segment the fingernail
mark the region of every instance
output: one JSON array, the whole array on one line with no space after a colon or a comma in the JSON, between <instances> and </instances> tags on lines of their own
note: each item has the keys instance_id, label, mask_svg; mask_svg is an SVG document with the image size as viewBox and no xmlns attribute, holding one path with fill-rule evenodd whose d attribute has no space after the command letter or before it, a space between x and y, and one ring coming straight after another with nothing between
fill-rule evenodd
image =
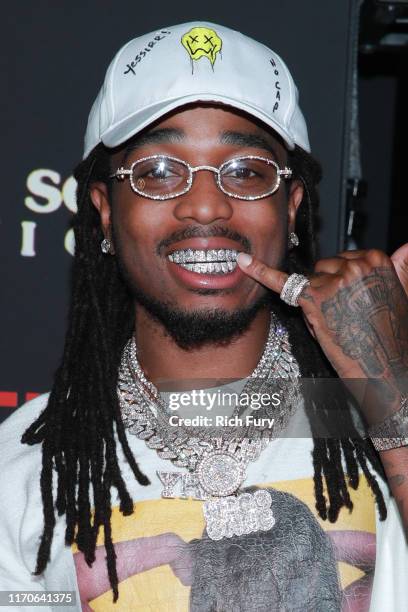
<instances>
[{"instance_id":1,"label":"fingernail","mask_svg":"<svg viewBox=\"0 0 408 612\"><path fill-rule=\"evenodd\" d=\"M246 253L239 253L237 257L237 262L240 266L241 267L247 267L251 264L252 260L252 256Z\"/></svg>"}]
</instances>

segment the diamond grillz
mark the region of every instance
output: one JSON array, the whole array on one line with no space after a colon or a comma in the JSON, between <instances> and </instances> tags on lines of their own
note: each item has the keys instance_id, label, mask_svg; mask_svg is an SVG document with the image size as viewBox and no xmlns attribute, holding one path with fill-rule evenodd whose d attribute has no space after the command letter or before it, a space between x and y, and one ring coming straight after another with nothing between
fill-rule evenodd
<instances>
[{"instance_id":1,"label":"diamond grillz","mask_svg":"<svg viewBox=\"0 0 408 612\"><path fill-rule=\"evenodd\" d=\"M176 251L168 255L168 259L173 262L190 271L201 274L226 274L232 272L237 266L236 259L239 251L228 249L219 249L199 250L188 249Z\"/></svg>"}]
</instances>

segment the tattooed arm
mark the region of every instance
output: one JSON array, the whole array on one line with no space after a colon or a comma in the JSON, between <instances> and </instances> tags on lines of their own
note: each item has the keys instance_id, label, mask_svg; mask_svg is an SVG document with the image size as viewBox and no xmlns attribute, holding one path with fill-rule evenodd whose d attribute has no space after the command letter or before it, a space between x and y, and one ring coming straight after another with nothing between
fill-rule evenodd
<instances>
[{"instance_id":1,"label":"tattooed arm","mask_svg":"<svg viewBox=\"0 0 408 612\"><path fill-rule=\"evenodd\" d=\"M408 394L408 301L406 293L393 268L389 266L378 266L372 272L339 291L336 296L322 303L321 308L330 330L335 333L336 342L343 352L358 363L369 380L368 397L367 406L362 405L368 424L375 424L400 408L401 397ZM399 509L406 533L408 536L408 446L379 452L389 484Z\"/></svg>"},{"instance_id":2,"label":"tattooed arm","mask_svg":"<svg viewBox=\"0 0 408 612\"><path fill-rule=\"evenodd\" d=\"M367 393L360 406L369 425L376 424L400 408L401 396L408 395L408 298L398 277L392 261L382 252L376 250L343 252L336 257L319 260L315 267L315 274L310 277L310 284L302 291L299 302L308 326L341 379L367 379ZM408 530L408 447L381 451L380 455L392 491L398 504L407 534ZM248 275L275 291L280 292L288 277L286 273L272 269L254 258L245 268L238 259L238 263Z\"/></svg>"}]
</instances>

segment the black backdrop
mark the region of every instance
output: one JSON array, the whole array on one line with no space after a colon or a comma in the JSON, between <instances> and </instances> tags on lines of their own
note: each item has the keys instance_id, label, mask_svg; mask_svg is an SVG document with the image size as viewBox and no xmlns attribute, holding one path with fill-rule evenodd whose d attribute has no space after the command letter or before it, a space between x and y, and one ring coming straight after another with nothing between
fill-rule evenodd
<instances>
[{"instance_id":1,"label":"black backdrop","mask_svg":"<svg viewBox=\"0 0 408 612\"><path fill-rule=\"evenodd\" d=\"M98 0L71 1L67 0L28 0L2 6L3 35L2 39L7 88L3 94L3 130L2 196L0 207L2 286L1 315L2 358L0 374L0 421L32 394L48 390L62 350L67 308L67 295L72 242L68 227L75 204L72 168L82 156L82 145L88 112L99 88L107 66L117 49L130 38L171 24L200 19L221 23L250 35L276 50L287 62L299 87L301 106L308 122L313 154L323 162L325 177L321 187L323 225L321 235L322 255L334 254L342 244L344 204L344 151L348 124L347 107L350 64L349 23L352 0L329 2L325 0L253 0L247 3L208 0L204 3L156 1L152 3Z\"/></svg>"}]
</instances>

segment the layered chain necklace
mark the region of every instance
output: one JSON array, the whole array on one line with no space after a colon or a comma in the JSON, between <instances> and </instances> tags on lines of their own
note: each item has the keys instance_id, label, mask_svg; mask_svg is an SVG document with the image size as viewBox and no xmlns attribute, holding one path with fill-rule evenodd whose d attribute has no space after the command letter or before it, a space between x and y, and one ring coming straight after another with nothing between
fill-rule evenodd
<instances>
[{"instance_id":1,"label":"layered chain necklace","mask_svg":"<svg viewBox=\"0 0 408 612\"><path fill-rule=\"evenodd\" d=\"M129 340L124 349L119 370L117 390L123 423L130 433L145 441L146 445L157 452L158 456L188 471L157 471L158 476L163 485L162 498L192 498L204 501L203 510L208 536L214 540L272 528L275 522L271 507L271 498L267 490L259 490L254 493L238 493L246 477L246 470L250 462L257 460L272 438L276 437L287 425L299 402L299 368L291 352L287 333L272 313L267 342L259 363L248 379L239 397L262 393L279 394L279 406L263 408L262 414L272 418L259 418L258 422L268 421L269 425L250 425L244 428L219 427L213 428L193 428L173 423L179 419L173 416L170 423L168 406L153 383L147 380L137 358L137 349L134 337ZM238 400L232 416L240 416L243 409Z\"/></svg>"}]
</instances>

